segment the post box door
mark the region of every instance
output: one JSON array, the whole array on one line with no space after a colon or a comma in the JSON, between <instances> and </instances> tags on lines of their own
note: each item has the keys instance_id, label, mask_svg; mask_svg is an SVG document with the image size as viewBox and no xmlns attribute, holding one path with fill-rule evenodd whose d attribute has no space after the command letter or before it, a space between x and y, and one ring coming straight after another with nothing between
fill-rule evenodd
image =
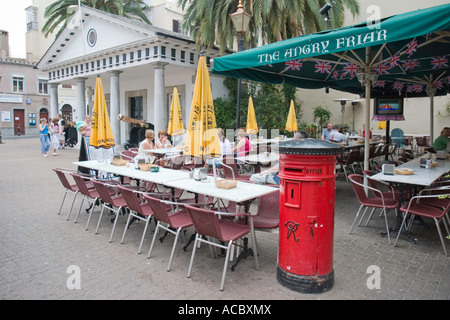
<instances>
[{"instance_id":1,"label":"post box door","mask_svg":"<svg viewBox=\"0 0 450 320\"><path fill-rule=\"evenodd\" d=\"M283 180L280 202L280 222L279 265L289 272L305 275L316 275L318 264L318 246L319 236L318 227L319 223L317 214L318 190L319 182L304 182L288 180Z\"/></svg>"}]
</instances>

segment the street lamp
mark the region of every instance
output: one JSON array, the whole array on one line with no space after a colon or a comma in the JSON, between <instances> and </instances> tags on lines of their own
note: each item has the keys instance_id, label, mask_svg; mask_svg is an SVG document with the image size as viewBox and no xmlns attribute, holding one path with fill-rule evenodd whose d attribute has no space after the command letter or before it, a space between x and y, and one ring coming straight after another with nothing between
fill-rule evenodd
<instances>
[{"instance_id":1,"label":"street lamp","mask_svg":"<svg viewBox=\"0 0 450 320\"><path fill-rule=\"evenodd\" d=\"M235 13L230 14L230 17L233 23L236 32L238 36L238 51L243 51L244 39L243 35L247 31L248 25L252 16L244 11L244 9L241 0L239 0L238 8ZM240 129L240 116L241 98L241 94L242 80L238 78L237 108L236 125L236 129Z\"/></svg>"}]
</instances>

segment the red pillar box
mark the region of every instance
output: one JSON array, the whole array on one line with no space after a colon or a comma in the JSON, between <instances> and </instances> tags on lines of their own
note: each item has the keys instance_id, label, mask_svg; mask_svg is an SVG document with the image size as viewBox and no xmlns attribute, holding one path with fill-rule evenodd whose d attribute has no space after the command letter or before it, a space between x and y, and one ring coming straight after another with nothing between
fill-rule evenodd
<instances>
[{"instance_id":1,"label":"red pillar box","mask_svg":"<svg viewBox=\"0 0 450 320\"><path fill-rule=\"evenodd\" d=\"M277 273L277 278L280 283L292 290L304 293L320 293L330 290L334 283L333 254L334 219L335 197L336 159L337 155L342 154L344 149L339 144L315 139L307 139L305 140L293 140L279 144L280 162L280 208L279 247Z\"/></svg>"}]
</instances>

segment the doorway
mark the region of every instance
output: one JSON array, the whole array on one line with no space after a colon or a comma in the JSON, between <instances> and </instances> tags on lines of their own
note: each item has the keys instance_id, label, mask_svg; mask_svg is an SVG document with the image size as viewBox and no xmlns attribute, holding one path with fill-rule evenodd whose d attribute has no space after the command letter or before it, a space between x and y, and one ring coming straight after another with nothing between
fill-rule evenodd
<instances>
[{"instance_id":1,"label":"doorway","mask_svg":"<svg viewBox=\"0 0 450 320\"><path fill-rule=\"evenodd\" d=\"M131 97L130 100L130 117L134 119L141 120L143 119L143 97L141 96L139 97Z\"/></svg>"},{"instance_id":2,"label":"doorway","mask_svg":"<svg viewBox=\"0 0 450 320\"><path fill-rule=\"evenodd\" d=\"M72 107L70 105L66 104L61 108L61 115L63 119L67 122L71 122L72 120L72 116L73 112L72 111Z\"/></svg>"},{"instance_id":3,"label":"doorway","mask_svg":"<svg viewBox=\"0 0 450 320\"><path fill-rule=\"evenodd\" d=\"M24 120L25 111L22 109L14 109L14 135L20 136L21 135L25 135L25 118Z\"/></svg>"}]
</instances>

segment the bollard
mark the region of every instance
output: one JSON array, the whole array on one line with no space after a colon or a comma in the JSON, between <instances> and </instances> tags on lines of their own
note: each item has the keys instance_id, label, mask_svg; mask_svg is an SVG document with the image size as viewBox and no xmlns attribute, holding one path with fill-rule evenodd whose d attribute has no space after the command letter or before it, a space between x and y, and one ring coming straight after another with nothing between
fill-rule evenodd
<instances>
[{"instance_id":1,"label":"bollard","mask_svg":"<svg viewBox=\"0 0 450 320\"><path fill-rule=\"evenodd\" d=\"M279 147L280 161L280 204L279 245L277 273L277 278L280 283L292 290L304 293L322 293L332 289L334 282L333 254L335 187L336 169L336 156L343 153L343 147L335 143L313 139L296 140L280 143Z\"/></svg>"}]
</instances>

